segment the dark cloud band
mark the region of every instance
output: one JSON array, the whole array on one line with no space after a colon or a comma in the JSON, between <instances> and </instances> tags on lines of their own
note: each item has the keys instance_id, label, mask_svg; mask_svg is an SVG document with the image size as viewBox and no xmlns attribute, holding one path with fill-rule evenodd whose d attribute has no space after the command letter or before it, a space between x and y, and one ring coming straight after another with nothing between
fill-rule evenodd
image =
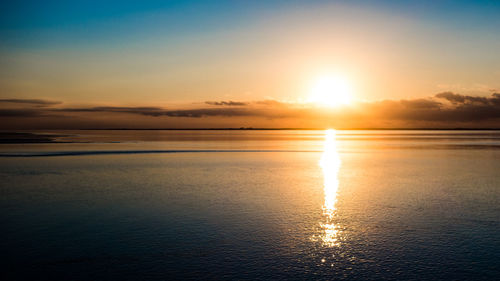
<instances>
[{"instance_id":1,"label":"dark cloud band","mask_svg":"<svg viewBox=\"0 0 500 281\"><path fill-rule=\"evenodd\" d=\"M500 120L500 93L495 93L487 97L482 97L462 95L450 92L443 92L428 98L366 102L351 108L337 109L320 109L311 105L302 105L272 101L242 102L225 101L219 102L205 102L206 106L189 109L169 109L161 107L128 107L110 106L88 107L57 107L59 103L40 100L34 100L6 99L0 100L0 116L10 118L41 118L45 117L60 118L77 116L81 119L104 120L120 114L139 115L147 117L175 117L193 118L216 117L224 118L229 117L248 117L249 123L257 118L272 119L288 119L325 121L349 124L354 120L360 124L389 124L386 122L399 122L409 127L426 122L443 126L453 126L457 123L467 123L479 127L484 127L480 124L492 124L496 120ZM8 107L10 103L26 104L25 108L13 107ZM122 121L126 124L127 120L133 120L126 118ZM31 106L41 104L45 106Z\"/></svg>"}]
</instances>

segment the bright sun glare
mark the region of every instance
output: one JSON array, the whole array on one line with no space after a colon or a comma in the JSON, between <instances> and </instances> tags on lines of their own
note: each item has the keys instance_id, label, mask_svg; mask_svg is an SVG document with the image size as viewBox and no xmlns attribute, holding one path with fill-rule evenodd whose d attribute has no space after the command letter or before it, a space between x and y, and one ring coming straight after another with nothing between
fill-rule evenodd
<instances>
[{"instance_id":1,"label":"bright sun glare","mask_svg":"<svg viewBox=\"0 0 500 281\"><path fill-rule=\"evenodd\" d=\"M309 102L316 103L316 104L330 107L334 107L351 104L351 87L346 79L338 76L322 76L317 79L312 86L310 90L309 97Z\"/></svg>"}]
</instances>

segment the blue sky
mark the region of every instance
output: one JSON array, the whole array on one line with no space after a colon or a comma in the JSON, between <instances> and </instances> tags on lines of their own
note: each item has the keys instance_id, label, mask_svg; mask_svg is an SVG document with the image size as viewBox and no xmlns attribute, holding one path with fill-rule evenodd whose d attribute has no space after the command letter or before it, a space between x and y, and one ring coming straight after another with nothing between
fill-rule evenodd
<instances>
[{"instance_id":1,"label":"blue sky","mask_svg":"<svg viewBox=\"0 0 500 281\"><path fill-rule=\"evenodd\" d=\"M0 26L3 46L27 47L31 46L57 44L86 41L90 43L97 43L114 38L126 37L134 34L155 33L157 29L170 28L173 33L198 32L208 32L229 26L247 23L258 19L260 15L278 13L283 9L289 9L293 7L300 9L332 3L346 4L403 15L405 17L442 24L457 30L468 29L483 32L495 32L500 26L500 1L494 1L111 1L107 0L101 1L21 1L4 2L1 9Z\"/></svg>"}]
</instances>

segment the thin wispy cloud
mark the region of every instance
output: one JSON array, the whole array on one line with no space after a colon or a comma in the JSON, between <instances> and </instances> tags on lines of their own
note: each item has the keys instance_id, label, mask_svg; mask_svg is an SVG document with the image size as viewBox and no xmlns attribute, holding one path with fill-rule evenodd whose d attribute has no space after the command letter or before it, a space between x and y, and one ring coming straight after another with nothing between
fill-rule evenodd
<instances>
[{"instance_id":1,"label":"thin wispy cloud","mask_svg":"<svg viewBox=\"0 0 500 281\"><path fill-rule=\"evenodd\" d=\"M220 102L212 101L206 101L205 104L217 106L244 106L249 104L246 102L227 101L218 101Z\"/></svg>"},{"instance_id":2,"label":"thin wispy cloud","mask_svg":"<svg viewBox=\"0 0 500 281\"><path fill-rule=\"evenodd\" d=\"M62 103L58 101L45 100L41 99L17 99L13 98L11 99L0 99L0 104L26 104L42 106L46 106L60 104Z\"/></svg>"}]
</instances>

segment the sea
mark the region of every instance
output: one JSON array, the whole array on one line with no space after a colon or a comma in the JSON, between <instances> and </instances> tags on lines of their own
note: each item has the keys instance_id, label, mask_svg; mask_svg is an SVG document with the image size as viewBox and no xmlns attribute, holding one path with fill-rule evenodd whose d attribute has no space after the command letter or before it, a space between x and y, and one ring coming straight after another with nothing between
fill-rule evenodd
<instances>
[{"instance_id":1,"label":"sea","mask_svg":"<svg viewBox=\"0 0 500 281\"><path fill-rule=\"evenodd\" d=\"M331 130L87 130L2 132L0 148L0 279L5 280L500 280L500 131L428 130Z\"/></svg>"}]
</instances>

